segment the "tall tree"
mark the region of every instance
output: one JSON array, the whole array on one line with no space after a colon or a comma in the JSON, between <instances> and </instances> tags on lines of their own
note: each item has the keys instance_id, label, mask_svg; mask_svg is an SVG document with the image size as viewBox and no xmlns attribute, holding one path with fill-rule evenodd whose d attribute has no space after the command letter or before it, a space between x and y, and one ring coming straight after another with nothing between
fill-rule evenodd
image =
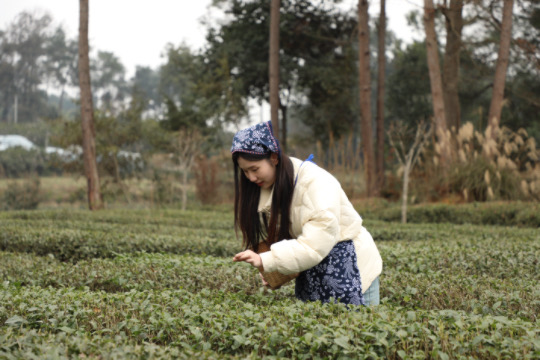
<instances>
[{"instance_id":1,"label":"tall tree","mask_svg":"<svg viewBox=\"0 0 540 360\"><path fill-rule=\"evenodd\" d=\"M303 130L300 136L316 138L326 145L331 131L336 139L344 133L351 133L358 122L358 97L357 92L358 80L355 75L358 69L357 60L356 39L350 39L356 28L356 13L345 13L336 6L331 6L339 0L316 2L305 0L283 0L280 4L280 70L279 74L281 130L287 122L288 112L294 112L295 118L307 125L312 132ZM207 38L209 45L206 49L204 63L214 66L204 74L219 74L226 70L228 75L223 76L224 92L216 103L226 100L232 105L231 109L240 109L234 102L243 106L235 97L240 96L245 100L253 98L261 102L269 99L269 54L270 0L230 0L227 12L230 17L230 22L210 30Z\"/></svg>"},{"instance_id":2,"label":"tall tree","mask_svg":"<svg viewBox=\"0 0 540 360\"><path fill-rule=\"evenodd\" d=\"M426 71L427 65L426 47L424 42L415 41L404 48L396 47L393 50L393 54L386 88L388 93L386 103L388 111L387 118L391 121L399 121L407 123L412 128L422 120L427 121L433 116L429 75Z\"/></svg>"},{"instance_id":3,"label":"tall tree","mask_svg":"<svg viewBox=\"0 0 540 360\"><path fill-rule=\"evenodd\" d=\"M155 70L149 67L143 66L137 66L134 77L131 79L132 85L132 93L134 93L141 97L145 105L143 110L150 111L154 115L156 115L161 103L158 90L159 84L159 70Z\"/></svg>"},{"instance_id":4,"label":"tall tree","mask_svg":"<svg viewBox=\"0 0 540 360\"><path fill-rule=\"evenodd\" d=\"M445 17L446 29L446 41L443 68L443 84L445 112L446 112L447 127L452 128L456 131L460 128L461 118L460 102L458 93L459 81L460 55L462 43L463 13L463 0L450 0L450 6L441 8Z\"/></svg>"},{"instance_id":5,"label":"tall tree","mask_svg":"<svg viewBox=\"0 0 540 360\"><path fill-rule=\"evenodd\" d=\"M202 128L206 128L206 122L211 116L207 111L207 105L206 92L201 92L200 85L201 79L204 77L205 65L202 58L192 53L188 46L182 45L176 47L169 45L166 50L166 63L160 68L160 81L159 79L160 92L163 96L166 109L161 125L165 128L172 131L177 131L183 127L194 126Z\"/></svg>"},{"instance_id":6,"label":"tall tree","mask_svg":"<svg viewBox=\"0 0 540 360\"><path fill-rule=\"evenodd\" d=\"M57 27L54 33L47 39L46 52L47 58L45 62L45 66L49 83L60 89L60 95L58 105L58 112L61 114L63 110L63 104L66 93L65 88L68 86L74 86L77 82L76 77L79 75L76 73L77 63L77 58L74 56L77 51L77 43L76 39L67 39L63 27Z\"/></svg>"},{"instance_id":7,"label":"tall tree","mask_svg":"<svg viewBox=\"0 0 540 360\"><path fill-rule=\"evenodd\" d=\"M377 58L378 66L377 91L377 126L376 130L377 136L376 169L378 188L381 189L384 182L384 105L385 83L386 59L386 49L385 45L386 33L386 23L385 0L381 0L380 5L380 10L378 28L378 54Z\"/></svg>"},{"instance_id":8,"label":"tall tree","mask_svg":"<svg viewBox=\"0 0 540 360\"><path fill-rule=\"evenodd\" d=\"M87 193L89 206L90 210L96 210L102 208L103 204L101 195L98 171L96 159L95 134L93 104L90 77L89 50L88 39L89 7L89 0L80 0L79 45L79 78L82 134L83 136L83 150L84 166L88 189Z\"/></svg>"},{"instance_id":9,"label":"tall tree","mask_svg":"<svg viewBox=\"0 0 540 360\"><path fill-rule=\"evenodd\" d=\"M427 58L430 81L436 133L439 142L441 158L443 165L447 164L450 156L449 140L447 134L447 124L444 103L437 41L435 30L435 9L432 0L424 0L424 23L426 38L426 46Z\"/></svg>"},{"instance_id":10,"label":"tall tree","mask_svg":"<svg viewBox=\"0 0 540 360\"><path fill-rule=\"evenodd\" d=\"M359 90L361 117L361 135L364 158L364 165L365 169L367 196L369 197L378 195L378 191L375 176L375 160L372 137L371 89L370 60L369 33L369 23L368 7L369 5L367 0L359 0L358 5L358 49L359 55Z\"/></svg>"},{"instance_id":11,"label":"tall tree","mask_svg":"<svg viewBox=\"0 0 540 360\"><path fill-rule=\"evenodd\" d=\"M42 83L45 72L45 50L52 20L51 16L47 14L40 16L26 12L21 12L5 32L0 32L0 83L0 93L3 93L0 99L1 117L6 121L10 118L15 122L19 121L26 122L34 121L45 112L46 100L43 91L39 88Z\"/></svg>"},{"instance_id":12,"label":"tall tree","mask_svg":"<svg viewBox=\"0 0 540 360\"><path fill-rule=\"evenodd\" d=\"M91 60L91 73L93 94L96 100L96 108L106 111L113 114L119 112L119 105L124 99L127 87L125 80L125 69L119 58L111 52L98 51L97 58Z\"/></svg>"},{"instance_id":13,"label":"tall tree","mask_svg":"<svg viewBox=\"0 0 540 360\"><path fill-rule=\"evenodd\" d=\"M271 0L270 28L269 69L270 104L271 120L274 132L280 142L282 147L286 150L286 132L281 137L279 122L279 71L279 53L280 11L280 0ZM283 129L285 130L287 124L283 124Z\"/></svg>"},{"instance_id":14,"label":"tall tree","mask_svg":"<svg viewBox=\"0 0 540 360\"><path fill-rule=\"evenodd\" d=\"M491 127L492 130L490 134L492 138L496 138L503 104L505 83L509 59L510 45L512 34L512 16L514 0L504 0L501 29L500 42L497 61L493 85L493 92L489 112L488 123Z\"/></svg>"}]
</instances>

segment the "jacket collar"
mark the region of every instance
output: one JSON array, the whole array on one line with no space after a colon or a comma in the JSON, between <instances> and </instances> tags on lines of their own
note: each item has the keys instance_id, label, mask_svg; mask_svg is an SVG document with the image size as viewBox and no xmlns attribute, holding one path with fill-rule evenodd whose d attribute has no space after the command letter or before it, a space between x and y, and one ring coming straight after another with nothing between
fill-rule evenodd
<instances>
[{"instance_id":1,"label":"jacket collar","mask_svg":"<svg viewBox=\"0 0 540 360\"><path fill-rule=\"evenodd\" d=\"M261 189L258 210L259 213L263 212L270 213L271 209L272 199L274 189L274 185L269 189ZM294 157L290 157L294 170L294 179L297 175L302 161Z\"/></svg>"}]
</instances>

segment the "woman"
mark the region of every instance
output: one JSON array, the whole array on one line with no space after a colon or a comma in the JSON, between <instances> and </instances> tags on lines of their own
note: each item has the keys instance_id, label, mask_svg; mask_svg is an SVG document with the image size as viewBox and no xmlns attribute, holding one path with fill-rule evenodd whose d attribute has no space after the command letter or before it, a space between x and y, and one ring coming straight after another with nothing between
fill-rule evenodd
<instances>
[{"instance_id":1,"label":"woman","mask_svg":"<svg viewBox=\"0 0 540 360\"><path fill-rule=\"evenodd\" d=\"M283 274L301 273L296 280L295 293L300 300L329 302L331 298L347 304L362 305L375 305L379 303L379 276L382 271L382 259L370 234L362 225L362 219L355 210L336 179L330 174L312 162L289 157L282 153L278 143L273 134L271 123L265 122L240 131L234 137L231 151L235 168L235 226L241 230L243 235L243 245L248 249L235 255L232 261L244 261L261 270L268 272L277 271ZM267 239L276 239L269 251L257 255L258 243Z\"/></svg>"}]
</instances>

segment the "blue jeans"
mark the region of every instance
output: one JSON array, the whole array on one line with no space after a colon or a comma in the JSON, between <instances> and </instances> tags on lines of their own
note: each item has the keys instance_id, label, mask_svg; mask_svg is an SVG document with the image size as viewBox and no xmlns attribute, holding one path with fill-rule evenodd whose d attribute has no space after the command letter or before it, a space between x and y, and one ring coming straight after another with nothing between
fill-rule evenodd
<instances>
[{"instance_id":1,"label":"blue jeans","mask_svg":"<svg viewBox=\"0 0 540 360\"><path fill-rule=\"evenodd\" d=\"M363 295L366 306L379 305L380 301L380 297L379 290L380 284L379 277L377 277L372 283L365 293Z\"/></svg>"}]
</instances>

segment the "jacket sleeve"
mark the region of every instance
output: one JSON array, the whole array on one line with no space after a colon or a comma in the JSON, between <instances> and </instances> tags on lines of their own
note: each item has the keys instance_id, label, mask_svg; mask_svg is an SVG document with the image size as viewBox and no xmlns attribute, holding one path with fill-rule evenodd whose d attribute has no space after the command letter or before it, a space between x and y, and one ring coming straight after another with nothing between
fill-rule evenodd
<instances>
[{"instance_id":1,"label":"jacket sleeve","mask_svg":"<svg viewBox=\"0 0 540 360\"><path fill-rule=\"evenodd\" d=\"M284 240L272 245L270 251L260 254L265 272L277 271L283 274L290 274L300 272L311 268L317 265L328 255L339 239L340 193L341 188L338 181L329 174L325 176L316 178L308 182L304 192L301 196L301 204L292 204L292 206L301 206L300 210L291 208L291 211L301 211L302 231L297 239Z\"/></svg>"}]
</instances>

